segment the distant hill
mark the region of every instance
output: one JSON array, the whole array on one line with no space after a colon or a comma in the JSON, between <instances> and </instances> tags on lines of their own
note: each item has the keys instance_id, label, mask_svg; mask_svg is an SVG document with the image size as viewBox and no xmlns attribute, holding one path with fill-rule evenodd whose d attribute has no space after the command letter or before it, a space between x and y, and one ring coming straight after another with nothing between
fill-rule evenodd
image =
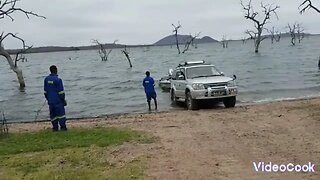
<instances>
[{"instance_id":1,"label":"distant hill","mask_svg":"<svg viewBox=\"0 0 320 180\"><path fill-rule=\"evenodd\" d=\"M101 48L97 45L92 45L90 46L86 46L70 47L52 46L38 47L34 47L28 50L26 53L36 53L49 52L68 51L73 51L86 50L90 50L99 49ZM115 48L134 47L141 47L152 46L150 45L132 45L114 44L103 44L104 48L106 49ZM16 52L21 51L18 49L12 49L7 51L11 54L15 54Z\"/></svg>"},{"instance_id":2,"label":"distant hill","mask_svg":"<svg viewBox=\"0 0 320 180\"><path fill-rule=\"evenodd\" d=\"M176 44L176 39L175 35L170 35L166 37L165 37L162 39L153 44L154 45L171 45ZM203 38L196 38L194 41L194 43L198 44L203 43L209 43L218 42L218 41L208 36L204 36ZM179 44L184 44L189 41L192 37L191 35L177 35Z\"/></svg>"}]
</instances>

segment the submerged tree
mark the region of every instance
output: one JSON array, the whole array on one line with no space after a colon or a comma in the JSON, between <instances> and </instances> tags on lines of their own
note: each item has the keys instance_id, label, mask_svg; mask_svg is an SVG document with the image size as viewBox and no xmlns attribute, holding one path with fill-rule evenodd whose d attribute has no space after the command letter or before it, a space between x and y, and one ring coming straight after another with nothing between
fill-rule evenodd
<instances>
[{"instance_id":1,"label":"submerged tree","mask_svg":"<svg viewBox=\"0 0 320 180\"><path fill-rule=\"evenodd\" d=\"M280 32L277 30L275 30L275 27L272 27L272 29L267 31L271 34L270 35L271 42L273 45L274 41L279 42L281 38L281 32Z\"/></svg>"},{"instance_id":2,"label":"submerged tree","mask_svg":"<svg viewBox=\"0 0 320 180\"><path fill-rule=\"evenodd\" d=\"M273 44L275 39L275 29L273 26L271 30L268 30L270 34L271 43Z\"/></svg>"},{"instance_id":3,"label":"submerged tree","mask_svg":"<svg viewBox=\"0 0 320 180\"><path fill-rule=\"evenodd\" d=\"M106 61L108 60L108 56L109 56L113 49L111 48L107 51L104 46L106 45L100 43L98 40L95 39L91 41L93 42L93 43L99 46L99 50L98 52L102 61ZM112 43L112 45L116 45L114 44L118 41L116 40Z\"/></svg>"},{"instance_id":4,"label":"submerged tree","mask_svg":"<svg viewBox=\"0 0 320 180\"><path fill-rule=\"evenodd\" d=\"M288 23L287 27L289 31L289 33L291 37L291 44L294 46L296 43L296 30L297 26L296 28L296 23L295 23L291 25Z\"/></svg>"},{"instance_id":5,"label":"submerged tree","mask_svg":"<svg viewBox=\"0 0 320 180\"><path fill-rule=\"evenodd\" d=\"M133 67L131 61L129 54L129 53L126 48L126 45L124 50L122 50L122 52L126 57L128 61L130 68L132 68Z\"/></svg>"},{"instance_id":6,"label":"submerged tree","mask_svg":"<svg viewBox=\"0 0 320 180\"><path fill-rule=\"evenodd\" d=\"M20 87L20 89L24 89L26 85L25 84L23 75L22 71L18 66L17 62L23 59L20 55L24 53L32 47L26 45L23 39L17 36L17 34L10 33L6 33L2 32L0 38L0 56L1 56L5 57L9 64L11 69L16 73L17 77ZM13 15L16 13L23 13L29 19L30 16L34 16L42 18L46 18L31 11L27 11L19 7L17 7L17 4L19 0L3 0L5 1L0 1L0 20L3 19L8 18L14 21L14 19ZM17 51L15 58L12 58L9 52L5 49L4 45L4 41L8 38L13 38L18 40L22 42L22 49Z\"/></svg>"},{"instance_id":7,"label":"submerged tree","mask_svg":"<svg viewBox=\"0 0 320 180\"><path fill-rule=\"evenodd\" d=\"M241 37L242 43L243 44L245 44L247 39L248 38L244 37L242 39Z\"/></svg>"},{"instance_id":8,"label":"submerged tree","mask_svg":"<svg viewBox=\"0 0 320 180\"><path fill-rule=\"evenodd\" d=\"M297 25L297 34L298 42L301 43L301 42L304 37L304 30L301 24L299 22Z\"/></svg>"},{"instance_id":9,"label":"submerged tree","mask_svg":"<svg viewBox=\"0 0 320 180\"><path fill-rule=\"evenodd\" d=\"M179 28L181 28L180 22L179 21L177 26L173 24L172 25L174 28L173 32L175 35L176 43L176 45L178 52L179 55L181 52L179 46L178 36L178 32Z\"/></svg>"},{"instance_id":10,"label":"submerged tree","mask_svg":"<svg viewBox=\"0 0 320 180\"><path fill-rule=\"evenodd\" d=\"M277 31L276 34L275 38L276 42L280 42L282 33Z\"/></svg>"},{"instance_id":11,"label":"submerged tree","mask_svg":"<svg viewBox=\"0 0 320 180\"><path fill-rule=\"evenodd\" d=\"M255 31L247 31L247 35L248 33L252 39L254 36L255 52L258 53L260 44L265 38L261 36L264 29L265 24L266 24L271 21L270 20L271 15L274 14L277 18L278 20L278 14L277 16L276 10L281 7L277 6L273 7L273 5L265 5L262 3L261 2L261 6L263 14L263 18L259 20L258 17L259 13L255 11L254 10L250 0L248 4L246 5L245 6L241 0L241 4L245 13L245 18L254 22Z\"/></svg>"},{"instance_id":12,"label":"submerged tree","mask_svg":"<svg viewBox=\"0 0 320 180\"><path fill-rule=\"evenodd\" d=\"M221 42L221 43L223 47L224 48L228 48L228 40L226 39L226 35L223 35Z\"/></svg>"},{"instance_id":13,"label":"submerged tree","mask_svg":"<svg viewBox=\"0 0 320 180\"><path fill-rule=\"evenodd\" d=\"M302 8L300 11L301 15L303 13L308 9L312 9L319 13L320 13L320 10L316 7L313 5L311 0L305 0L300 4L299 8L303 7Z\"/></svg>"},{"instance_id":14,"label":"submerged tree","mask_svg":"<svg viewBox=\"0 0 320 180\"><path fill-rule=\"evenodd\" d=\"M184 53L189 50L190 45L193 45L194 47L194 40L198 37L200 36L201 32L198 33L193 36L190 34L190 39L186 42L185 47L182 53Z\"/></svg>"},{"instance_id":15,"label":"submerged tree","mask_svg":"<svg viewBox=\"0 0 320 180\"><path fill-rule=\"evenodd\" d=\"M291 25L288 23L287 27L289 30L289 31L291 38L291 44L294 46L296 43L296 39L298 39L298 42L301 43L301 42L304 37L304 30L301 24L299 23L295 23Z\"/></svg>"}]
</instances>

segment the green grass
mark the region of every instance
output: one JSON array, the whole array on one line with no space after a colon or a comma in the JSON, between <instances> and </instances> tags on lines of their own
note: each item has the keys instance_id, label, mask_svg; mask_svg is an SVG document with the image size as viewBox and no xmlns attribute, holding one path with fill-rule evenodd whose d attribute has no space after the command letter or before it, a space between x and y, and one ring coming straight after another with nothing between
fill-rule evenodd
<instances>
[{"instance_id":1,"label":"green grass","mask_svg":"<svg viewBox=\"0 0 320 180\"><path fill-rule=\"evenodd\" d=\"M7 137L0 137L0 155L15 154L25 152L35 152L48 150L53 149L59 149L71 147L87 147L94 144L100 147L103 147L115 144L117 144L132 140L142 140L144 136L137 132L122 129L122 130L117 129L113 128L93 128L91 129L72 129L66 132L56 132L44 131L33 133L19 133L11 134Z\"/></svg>"},{"instance_id":2,"label":"green grass","mask_svg":"<svg viewBox=\"0 0 320 180\"><path fill-rule=\"evenodd\" d=\"M32 133L19 133L11 134L7 137L0 137L0 179L74 179L142 179L144 170L146 167L146 160L142 157L138 157L131 161L118 163L113 162L107 147L114 145L118 145L130 141L144 142L148 143L153 141L144 134L126 129L106 128L92 128L90 129L72 129L67 132L56 132L44 131Z\"/></svg>"}]
</instances>

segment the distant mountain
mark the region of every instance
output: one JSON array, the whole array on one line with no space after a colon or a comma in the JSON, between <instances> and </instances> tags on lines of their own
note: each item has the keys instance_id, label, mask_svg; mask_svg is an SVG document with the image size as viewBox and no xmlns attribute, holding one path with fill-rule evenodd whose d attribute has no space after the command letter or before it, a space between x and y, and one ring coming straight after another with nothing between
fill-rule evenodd
<instances>
[{"instance_id":1,"label":"distant mountain","mask_svg":"<svg viewBox=\"0 0 320 180\"><path fill-rule=\"evenodd\" d=\"M166 37L165 37L162 39L153 44L154 45L171 45L176 44L176 39L175 35L170 35ZM204 36L203 38L196 38L194 41L194 43L198 44L203 43L209 43L218 42L218 41L208 36ZM184 44L189 41L191 40L192 36L190 35L177 35L179 44Z\"/></svg>"}]
</instances>

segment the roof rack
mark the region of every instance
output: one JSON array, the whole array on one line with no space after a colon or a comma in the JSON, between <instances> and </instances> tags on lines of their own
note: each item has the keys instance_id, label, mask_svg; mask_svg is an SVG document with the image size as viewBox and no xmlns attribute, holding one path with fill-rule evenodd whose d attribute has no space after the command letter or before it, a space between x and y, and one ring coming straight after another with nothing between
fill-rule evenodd
<instances>
[{"instance_id":1,"label":"roof rack","mask_svg":"<svg viewBox=\"0 0 320 180\"><path fill-rule=\"evenodd\" d=\"M205 64L205 61L203 60L201 61L189 61L182 63L184 64L179 64L178 67L191 65L204 64Z\"/></svg>"}]
</instances>

